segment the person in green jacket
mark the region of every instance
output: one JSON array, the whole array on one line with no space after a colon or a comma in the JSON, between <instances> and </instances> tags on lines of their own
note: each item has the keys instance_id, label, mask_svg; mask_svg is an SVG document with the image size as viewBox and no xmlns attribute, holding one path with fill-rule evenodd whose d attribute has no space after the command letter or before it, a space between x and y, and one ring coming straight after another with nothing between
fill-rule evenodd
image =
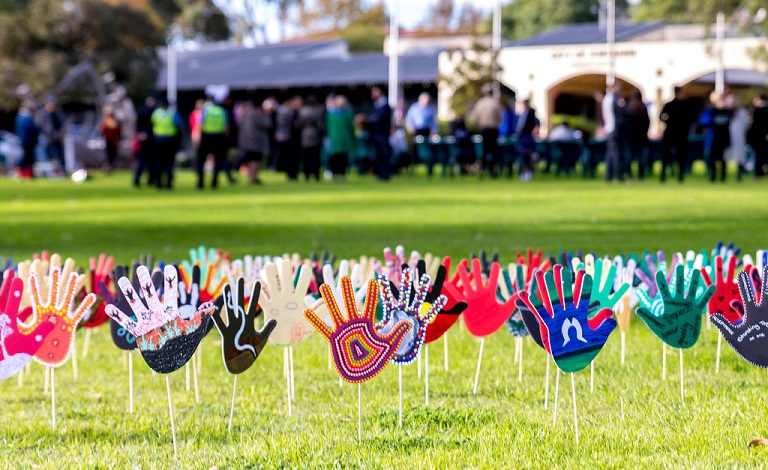
<instances>
[{"instance_id":1,"label":"person in green jacket","mask_svg":"<svg viewBox=\"0 0 768 470\"><path fill-rule=\"evenodd\" d=\"M329 168L333 176L333 181L343 181L349 164L349 158L350 154L354 154L356 146L356 138L354 126L354 115L348 100L344 95L337 95L334 100L334 107L328 110L326 117L326 123L327 135L329 143Z\"/></svg>"}]
</instances>

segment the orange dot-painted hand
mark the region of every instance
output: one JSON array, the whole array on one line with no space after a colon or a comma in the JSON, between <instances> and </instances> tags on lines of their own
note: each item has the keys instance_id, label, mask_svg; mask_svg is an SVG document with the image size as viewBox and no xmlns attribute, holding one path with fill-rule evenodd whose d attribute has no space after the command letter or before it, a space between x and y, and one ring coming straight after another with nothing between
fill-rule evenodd
<instances>
[{"instance_id":1,"label":"orange dot-painted hand","mask_svg":"<svg viewBox=\"0 0 768 470\"><path fill-rule=\"evenodd\" d=\"M89 293L75 310L74 302L78 287L78 273L71 273L62 289L59 283L61 272L58 267L54 267L51 271L48 294L46 299L42 298L38 277L35 272L30 274L29 284L31 289L30 295L33 309L33 324L29 326L32 331L41 323L47 321L55 324L53 331L44 338L40 347L34 355L35 360L41 364L53 367L58 367L65 363L71 352L77 325L94 304L96 299L95 294Z\"/></svg>"}]
</instances>

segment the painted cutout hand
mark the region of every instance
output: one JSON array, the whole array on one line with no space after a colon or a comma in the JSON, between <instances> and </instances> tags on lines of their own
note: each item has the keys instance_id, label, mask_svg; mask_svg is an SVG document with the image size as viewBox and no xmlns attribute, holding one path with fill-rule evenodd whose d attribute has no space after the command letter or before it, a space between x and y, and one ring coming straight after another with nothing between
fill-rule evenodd
<instances>
[{"instance_id":1,"label":"painted cutout hand","mask_svg":"<svg viewBox=\"0 0 768 470\"><path fill-rule=\"evenodd\" d=\"M360 383L375 377L393 357L411 326L407 321L400 322L386 335L382 335L375 330L374 323L375 312L378 299L378 284L374 281L369 281L363 311L359 312L357 308L351 281L348 277L341 277L341 281L346 317L341 311L329 286L325 285L321 286L321 293L328 308L333 322L333 327L329 327L325 322L310 309L304 311L305 318L315 329L329 341L330 346L336 369L341 378L350 383Z\"/></svg>"},{"instance_id":2,"label":"painted cutout hand","mask_svg":"<svg viewBox=\"0 0 768 470\"><path fill-rule=\"evenodd\" d=\"M684 349L689 348L695 344L699 337L701 326L701 312L715 291L715 286L710 286L700 295L695 295L701 281L701 271L695 268L691 273L690 282L686 282L683 265L677 265L675 272L675 280L673 285L668 285L664 274L661 270L656 273L656 282L662 303L660 312L653 311L644 306L637 309L637 314L660 339L672 347Z\"/></svg>"},{"instance_id":3,"label":"painted cutout hand","mask_svg":"<svg viewBox=\"0 0 768 470\"><path fill-rule=\"evenodd\" d=\"M237 280L235 294L229 285L224 286L223 298L223 317L220 312L212 315L213 321L222 338L222 355L226 369L233 374L239 374L250 368L266 345L269 337L277 324L275 320L270 320L257 332L255 328L255 321L260 312L257 307L261 289L261 284L254 284L247 309L244 296L245 288L245 281L242 277Z\"/></svg>"},{"instance_id":4,"label":"painted cutout hand","mask_svg":"<svg viewBox=\"0 0 768 470\"><path fill-rule=\"evenodd\" d=\"M564 268L560 265L556 265L553 270L546 273L537 272L537 283L547 288L539 290L539 296L521 292L519 296L539 321L542 340L559 368L565 372L576 372L588 366L598 354L617 325L612 317L613 311L609 308L603 308L590 315L590 295L592 291L592 277L582 270L576 274L576 284L580 289L574 296L571 272L569 268Z\"/></svg>"},{"instance_id":5,"label":"painted cutout hand","mask_svg":"<svg viewBox=\"0 0 768 470\"><path fill-rule=\"evenodd\" d=\"M425 336L425 343L430 343L438 339L444 335L447 330L453 326L467 307L466 302L455 299L444 293L444 285L446 281L447 275L450 270L451 258L446 256L443 261L443 265L438 267L434 279L434 283L431 287L422 308L428 308L443 295L447 299L444 306L427 326ZM419 274L426 272L426 260L420 260L417 264L417 271ZM455 274L453 281L458 284L458 274ZM466 269L466 264L460 264L458 269Z\"/></svg>"},{"instance_id":6,"label":"painted cutout hand","mask_svg":"<svg viewBox=\"0 0 768 470\"><path fill-rule=\"evenodd\" d=\"M278 259L276 264L272 263L265 265L266 286L261 280L262 286L259 304L263 310L266 321L273 319L278 323L268 340L273 344L280 345L288 345L305 341L313 331L312 325L305 318L302 314L305 304L305 299L312 276L311 268L307 262L299 267L294 278L290 264Z\"/></svg>"},{"instance_id":7,"label":"painted cutout hand","mask_svg":"<svg viewBox=\"0 0 768 470\"><path fill-rule=\"evenodd\" d=\"M736 282L735 274L737 262L737 257L732 255L729 259L727 272L723 272L723 257L719 255L715 257L714 283L715 289L714 294L708 303L708 310L710 315L717 314L724 316L729 323L736 324L742 317L742 310L734 309L731 304L735 301L738 304L741 300L739 292L739 288ZM713 285L713 281L705 270L701 270L701 274L707 286Z\"/></svg>"},{"instance_id":8,"label":"painted cutout hand","mask_svg":"<svg viewBox=\"0 0 768 470\"><path fill-rule=\"evenodd\" d=\"M382 321L376 325L378 333L386 337L396 326L404 321L412 326L404 337L391 361L398 365L407 365L413 362L418 356L425 341L426 329L443 307L447 300L445 296L440 296L428 307L424 306L430 285L430 278L425 272L416 283L412 277L412 269L403 264L400 291L389 280L386 274L378 274L378 281L384 313ZM416 290L412 296L412 289Z\"/></svg>"},{"instance_id":9,"label":"painted cutout hand","mask_svg":"<svg viewBox=\"0 0 768 470\"><path fill-rule=\"evenodd\" d=\"M34 354L38 351L47 335L53 331L55 323L48 321L43 321L26 334L21 333L18 328L17 320L24 284L20 278L14 277L14 271L7 269L0 290L0 380L6 379L16 374L33 358Z\"/></svg>"}]
</instances>

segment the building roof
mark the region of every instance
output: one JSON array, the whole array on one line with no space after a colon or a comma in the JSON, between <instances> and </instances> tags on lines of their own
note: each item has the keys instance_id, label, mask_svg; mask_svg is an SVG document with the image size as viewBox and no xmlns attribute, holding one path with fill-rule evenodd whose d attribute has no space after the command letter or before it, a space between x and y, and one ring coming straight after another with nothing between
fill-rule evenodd
<instances>
[{"instance_id":1,"label":"building roof","mask_svg":"<svg viewBox=\"0 0 768 470\"><path fill-rule=\"evenodd\" d=\"M551 46L560 45L571 45L594 44L606 42L606 29L598 23L581 23L561 26L521 40L514 42L511 47ZM662 21L637 23L616 22L616 42L629 41L641 36L665 27L666 23Z\"/></svg>"},{"instance_id":2,"label":"building roof","mask_svg":"<svg viewBox=\"0 0 768 470\"><path fill-rule=\"evenodd\" d=\"M179 90L201 90L208 84L226 84L235 89L274 89L292 87L337 86L383 84L388 82L389 58L382 53L349 53L345 41L322 41L318 42L269 45L250 48L242 47L217 47L177 51L177 86ZM438 73L438 54L400 56L400 83L435 83ZM166 89L167 71L165 64L167 57L166 49L161 49L160 56L164 63L156 84L159 89Z\"/></svg>"},{"instance_id":3,"label":"building roof","mask_svg":"<svg viewBox=\"0 0 768 470\"><path fill-rule=\"evenodd\" d=\"M747 87L751 86L758 87L768 85L768 74L756 70L734 69L726 69L724 72L724 82L729 85L734 86L743 86ZM712 72L696 79L692 82L701 84L714 85L716 82L716 72Z\"/></svg>"}]
</instances>

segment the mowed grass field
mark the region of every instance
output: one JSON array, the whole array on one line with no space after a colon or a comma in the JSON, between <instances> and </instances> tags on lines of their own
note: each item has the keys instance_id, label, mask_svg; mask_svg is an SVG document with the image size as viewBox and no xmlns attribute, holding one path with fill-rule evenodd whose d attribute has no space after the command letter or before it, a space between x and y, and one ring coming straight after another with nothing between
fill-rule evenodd
<instances>
[{"instance_id":1,"label":"mowed grass field","mask_svg":"<svg viewBox=\"0 0 768 470\"><path fill-rule=\"evenodd\" d=\"M636 317L627 336L627 364L620 366L620 336L617 329L596 361L593 393L588 369L575 375L581 443L575 445L570 377L562 375L557 423L553 423L554 373L550 376L549 407L544 409L546 354L528 339L524 343L522 382L518 380L514 338L503 329L486 339L477 396L471 391L480 342L457 325L448 332L449 369L445 370L443 341L430 344L429 406L425 406L424 372L416 364L403 368L404 427L398 428L398 370L393 366L362 386L363 439L357 440L357 386L339 384L336 373L328 368L326 343L318 334L294 348L295 394L292 417L288 418L282 348L268 346L253 367L239 376L233 429L227 432L233 377L223 368L218 334L214 331L203 342L198 404L182 369L170 375L179 447L179 459L174 459L164 378L151 372L138 354L133 357L136 410L128 414L128 373L122 352L113 347L107 327L93 333L87 358L82 358L83 330L77 340L79 379L74 381L71 363L56 370L57 429L50 426L51 397L43 392L43 369L35 363L20 384L16 377L0 382L0 468L503 468L734 468L768 466L768 449L746 447L751 438L768 435L767 373L742 361L724 342L720 373L714 373L717 330L705 327L698 344L684 353L685 400L681 403L678 350L668 350L668 378L661 379L662 345ZM43 249L73 257L82 265L103 250L125 263L146 253L167 261L186 259L189 248L202 244L223 248L234 256L329 250L341 257L381 256L382 247L403 244L406 249L459 258L481 249L498 251L504 264L517 252L533 247L552 252L563 249L609 254L662 249L668 252L711 248L719 240L730 240L749 253L768 246L768 181L711 185L698 175L683 185L653 181L632 185L547 177L523 185L515 180L446 179L405 176L385 184L356 176L344 185L289 183L271 176L263 187L223 186L216 192L195 192L192 175L180 173L174 193L134 189L127 174L99 175L87 183L0 180L0 257L26 258Z\"/></svg>"}]
</instances>

